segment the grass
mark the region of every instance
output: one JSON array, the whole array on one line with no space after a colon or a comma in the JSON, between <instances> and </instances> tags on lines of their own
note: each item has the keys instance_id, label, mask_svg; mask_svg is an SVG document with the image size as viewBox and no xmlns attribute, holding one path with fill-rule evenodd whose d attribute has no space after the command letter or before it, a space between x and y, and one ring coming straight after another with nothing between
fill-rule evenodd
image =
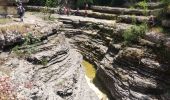
<instances>
[{"instance_id":1,"label":"grass","mask_svg":"<svg viewBox=\"0 0 170 100\"><path fill-rule=\"evenodd\" d=\"M0 26L0 31L4 32L4 33L8 30L13 31L17 31L19 33L24 33L22 34L27 33L28 33L28 28L31 26L27 24L10 24L12 25L8 25Z\"/></svg>"},{"instance_id":2,"label":"grass","mask_svg":"<svg viewBox=\"0 0 170 100\"><path fill-rule=\"evenodd\" d=\"M4 24L13 22L13 20L9 18L0 18L0 24Z\"/></svg>"},{"instance_id":3,"label":"grass","mask_svg":"<svg viewBox=\"0 0 170 100\"><path fill-rule=\"evenodd\" d=\"M139 38L142 38L148 30L148 28L146 24L141 24L143 25L135 25L125 30L123 34L124 41L127 43L137 42Z\"/></svg>"}]
</instances>

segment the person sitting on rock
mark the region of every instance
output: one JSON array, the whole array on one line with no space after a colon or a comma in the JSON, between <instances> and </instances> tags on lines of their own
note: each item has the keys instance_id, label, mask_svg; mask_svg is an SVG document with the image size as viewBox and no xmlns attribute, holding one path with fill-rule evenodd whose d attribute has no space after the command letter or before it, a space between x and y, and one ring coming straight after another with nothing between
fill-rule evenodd
<instances>
[{"instance_id":1,"label":"person sitting on rock","mask_svg":"<svg viewBox=\"0 0 170 100\"><path fill-rule=\"evenodd\" d=\"M20 1L17 5L18 7L17 8L19 17L21 21L22 22L23 22L23 18L25 13L25 8L23 7L21 2Z\"/></svg>"}]
</instances>

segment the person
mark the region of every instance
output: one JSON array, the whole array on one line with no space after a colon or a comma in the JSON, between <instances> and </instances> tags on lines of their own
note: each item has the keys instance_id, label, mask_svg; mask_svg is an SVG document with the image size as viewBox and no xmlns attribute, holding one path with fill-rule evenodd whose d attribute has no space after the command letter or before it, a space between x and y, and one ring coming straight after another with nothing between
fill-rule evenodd
<instances>
[{"instance_id":1,"label":"person","mask_svg":"<svg viewBox=\"0 0 170 100\"><path fill-rule=\"evenodd\" d=\"M68 14L67 13L67 8L64 6L63 10L64 8L64 15Z\"/></svg>"},{"instance_id":2,"label":"person","mask_svg":"<svg viewBox=\"0 0 170 100\"><path fill-rule=\"evenodd\" d=\"M76 16L80 16L80 12L78 7L75 13Z\"/></svg>"},{"instance_id":3,"label":"person","mask_svg":"<svg viewBox=\"0 0 170 100\"><path fill-rule=\"evenodd\" d=\"M22 22L23 22L23 18L25 13L25 8L23 7L21 2L19 2L17 6L19 6L17 8L19 17L21 21Z\"/></svg>"},{"instance_id":4,"label":"person","mask_svg":"<svg viewBox=\"0 0 170 100\"><path fill-rule=\"evenodd\" d=\"M88 3L86 3L85 6L85 16L86 18L88 14L87 13L88 7Z\"/></svg>"},{"instance_id":5,"label":"person","mask_svg":"<svg viewBox=\"0 0 170 100\"><path fill-rule=\"evenodd\" d=\"M71 15L71 10L69 6L67 9L67 16Z\"/></svg>"}]
</instances>

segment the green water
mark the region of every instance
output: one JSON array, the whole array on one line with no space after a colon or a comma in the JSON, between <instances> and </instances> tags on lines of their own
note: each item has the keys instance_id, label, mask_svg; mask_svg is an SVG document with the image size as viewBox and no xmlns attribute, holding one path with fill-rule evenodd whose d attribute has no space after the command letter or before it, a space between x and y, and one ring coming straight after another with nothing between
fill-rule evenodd
<instances>
[{"instance_id":1,"label":"green water","mask_svg":"<svg viewBox=\"0 0 170 100\"><path fill-rule=\"evenodd\" d=\"M83 66L85 71L86 76L91 80L92 84L94 84L96 88L97 87L102 93L102 94L107 96L107 98L110 98L110 94L109 94L107 90L106 92L106 88L102 85L102 83L96 75L96 70L94 66L87 61L84 60L82 63ZM108 100L106 99L101 99L104 100Z\"/></svg>"},{"instance_id":2,"label":"green water","mask_svg":"<svg viewBox=\"0 0 170 100\"><path fill-rule=\"evenodd\" d=\"M86 76L92 80L96 77L96 70L93 65L88 62L84 60L82 63L83 66L85 70Z\"/></svg>"}]
</instances>

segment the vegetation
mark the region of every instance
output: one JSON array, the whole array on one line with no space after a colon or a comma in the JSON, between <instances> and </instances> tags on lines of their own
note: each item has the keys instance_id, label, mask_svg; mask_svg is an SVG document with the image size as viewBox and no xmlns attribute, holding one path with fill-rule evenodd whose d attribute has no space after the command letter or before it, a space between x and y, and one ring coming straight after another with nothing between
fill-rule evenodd
<instances>
[{"instance_id":1,"label":"vegetation","mask_svg":"<svg viewBox=\"0 0 170 100\"><path fill-rule=\"evenodd\" d=\"M0 24L4 24L12 22L12 19L6 18L0 18Z\"/></svg>"},{"instance_id":2,"label":"vegetation","mask_svg":"<svg viewBox=\"0 0 170 100\"><path fill-rule=\"evenodd\" d=\"M96 5L100 5L107 6L105 5L109 6L107 5L112 6L118 6L124 3L126 1L124 0L94 0L94 2Z\"/></svg>"},{"instance_id":3,"label":"vegetation","mask_svg":"<svg viewBox=\"0 0 170 100\"><path fill-rule=\"evenodd\" d=\"M147 24L141 24L143 25L138 25L140 26L135 25L124 31L123 36L124 39L126 43L128 43L137 42L139 38L143 37L148 29L147 26Z\"/></svg>"},{"instance_id":4,"label":"vegetation","mask_svg":"<svg viewBox=\"0 0 170 100\"><path fill-rule=\"evenodd\" d=\"M36 52L36 47L35 49L36 43L39 43L40 41L40 39L34 38L32 34L30 32L26 37L25 35L25 40L24 44L23 44L19 46L20 45L15 46L12 50L17 56L22 57L26 57L30 55L31 54ZM21 48L24 48L22 51Z\"/></svg>"},{"instance_id":5,"label":"vegetation","mask_svg":"<svg viewBox=\"0 0 170 100\"><path fill-rule=\"evenodd\" d=\"M170 5L170 0L161 0L161 2L168 6Z\"/></svg>"},{"instance_id":6,"label":"vegetation","mask_svg":"<svg viewBox=\"0 0 170 100\"><path fill-rule=\"evenodd\" d=\"M45 66L48 64L48 59L45 57L41 59L43 60L40 61L40 65L41 63L44 67Z\"/></svg>"},{"instance_id":7,"label":"vegetation","mask_svg":"<svg viewBox=\"0 0 170 100\"><path fill-rule=\"evenodd\" d=\"M55 7L60 3L58 1L60 0L29 0L29 3L27 3L31 5L42 6L46 6L47 1L49 3L47 4L51 7Z\"/></svg>"},{"instance_id":8,"label":"vegetation","mask_svg":"<svg viewBox=\"0 0 170 100\"><path fill-rule=\"evenodd\" d=\"M144 0L138 3L136 4L144 10L143 14L146 16L147 16L148 12L147 14L148 6L147 0Z\"/></svg>"},{"instance_id":9,"label":"vegetation","mask_svg":"<svg viewBox=\"0 0 170 100\"><path fill-rule=\"evenodd\" d=\"M76 1L76 5L77 7L81 7L85 6L85 3L92 4L95 2L92 0L78 0Z\"/></svg>"}]
</instances>

